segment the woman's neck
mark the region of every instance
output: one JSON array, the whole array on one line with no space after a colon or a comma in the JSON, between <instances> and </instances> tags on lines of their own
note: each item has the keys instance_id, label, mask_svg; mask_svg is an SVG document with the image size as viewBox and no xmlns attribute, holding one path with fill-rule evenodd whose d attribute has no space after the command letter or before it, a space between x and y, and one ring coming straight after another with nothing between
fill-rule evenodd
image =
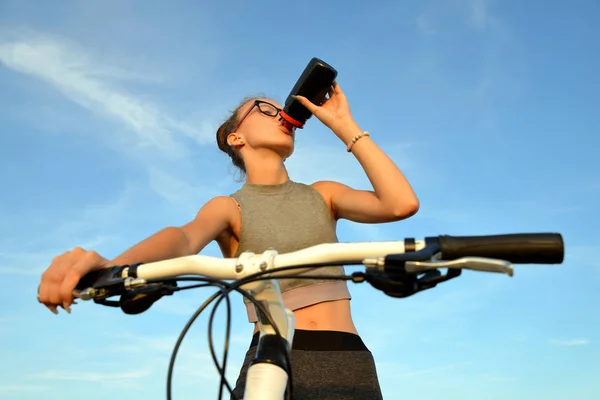
<instances>
[{"instance_id":1,"label":"woman's neck","mask_svg":"<svg viewBox=\"0 0 600 400\"><path fill-rule=\"evenodd\" d=\"M262 155L264 156L254 155L245 160L246 172L246 183L253 184L275 185L284 183L289 180L289 175L280 157L274 154L270 156Z\"/></svg>"}]
</instances>

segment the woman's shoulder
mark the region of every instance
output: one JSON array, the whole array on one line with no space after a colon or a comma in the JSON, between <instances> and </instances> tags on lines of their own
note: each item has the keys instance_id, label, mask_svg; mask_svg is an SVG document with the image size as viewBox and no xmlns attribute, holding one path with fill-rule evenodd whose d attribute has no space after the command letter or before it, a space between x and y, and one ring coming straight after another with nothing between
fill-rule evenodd
<instances>
[{"instance_id":1,"label":"woman's shoulder","mask_svg":"<svg viewBox=\"0 0 600 400\"><path fill-rule=\"evenodd\" d=\"M228 220L238 212L238 208L239 206L237 202L233 197L224 195L219 195L210 199L203 204L197 214L195 218L215 220L213 219L222 220Z\"/></svg>"},{"instance_id":2,"label":"woman's shoulder","mask_svg":"<svg viewBox=\"0 0 600 400\"><path fill-rule=\"evenodd\" d=\"M196 254L202 250L208 243L221 237L223 233L232 228L236 221L237 207L233 199L226 196L217 196L212 198L202 205L200 209L192 220L181 227L189 243L190 249L192 249L192 254Z\"/></svg>"},{"instance_id":3,"label":"woman's shoulder","mask_svg":"<svg viewBox=\"0 0 600 400\"><path fill-rule=\"evenodd\" d=\"M312 188L319 192L325 199L329 201L337 191L338 192L340 189L347 188L347 186L339 182L335 181L325 180L320 181L316 181L309 185Z\"/></svg>"},{"instance_id":4,"label":"woman's shoulder","mask_svg":"<svg viewBox=\"0 0 600 400\"><path fill-rule=\"evenodd\" d=\"M335 215L334 209L333 198L336 193L342 188L347 186L335 181L324 180L320 180L307 185L321 196L334 219L337 219Z\"/></svg>"}]
</instances>

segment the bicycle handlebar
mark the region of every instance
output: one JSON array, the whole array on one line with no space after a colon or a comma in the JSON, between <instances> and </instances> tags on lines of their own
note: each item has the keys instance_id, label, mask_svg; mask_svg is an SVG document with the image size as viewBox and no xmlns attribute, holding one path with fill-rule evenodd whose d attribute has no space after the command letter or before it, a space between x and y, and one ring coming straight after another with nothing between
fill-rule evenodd
<instances>
[{"instance_id":1,"label":"bicycle handlebar","mask_svg":"<svg viewBox=\"0 0 600 400\"><path fill-rule=\"evenodd\" d=\"M244 398L282 398L286 380L292 393L289 351L294 332L294 319L292 311L285 308L277 278L313 278L305 273L315 268L337 265L365 265L366 271L331 278L364 282L392 297L402 298L435 287L440 283L460 276L462 269L467 269L513 275L512 263L531 264L561 264L564 258L564 243L561 235L556 233L524 233L520 234L473 236L447 236L427 237L423 240L406 239L399 241L332 243L322 244L280 255L274 249L260 253L244 252L237 258L224 258L196 255L142 264L116 266L88 273L80 280L73 294L83 300L93 299L95 303L121 308L126 314L136 314L146 311L157 300L176 291L212 284L220 287L222 297L235 289L251 300L259 317L258 321L260 330L259 349L264 349L265 353L258 352L250 368ZM167 379L167 397L170 398L170 385L175 355L189 327L216 294L196 312L182 332L173 351ZM225 384L231 389L224 376L225 361L221 370L209 339L214 362L221 374L221 385ZM177 287L177 282L185 280L204 281L204 285ZM108 301L107 298L119 295L120 301ZM214 309L209 322L209 336L214 313ZM447 274L440 273L439 268L447 268ZM262 381L266 386L253 386ZM235 280L230 284L221 280ZM186 278L181 275L197 275ZM273 364L273 356L279 361Z\"/></svg>"},{"instance_id":2,"label":"bicycle handlebar","mask_svg":"<svg viewBox=\"0 0 600 400\"><path fill-rule=\"evenodd\" d=\"M256 254L247 251L236 258L222 258L200 255L194 255L143 264L119 266L89 273L82 278L73 293L79 298L84 290L83 297L96 298L110 297L143 284L134 282L136 278L141 278L147 287L146 280L175 279L182 275L197 275L224 280L240 280L252 275L260 274L274 278L283 274L290 274L289 269L280 270L285 267L298 267L292 274L300 275L320 266L335 265L353 265L362 264L368 268L381 269L388 273L416 275L441 268L448 268L454 270L446 280L459 275L461 269L503 273L513 276L511 263L532 264L561 264L564 258L564 243L561 235L557 233L523 233L519 234L468 236L447 236L427 237L423 240L408 239L396 241L331 243L321 244L293 252L278 255L275 249ZM415 293L410 291L400 297Z\"/></svg>"}]
</instances>

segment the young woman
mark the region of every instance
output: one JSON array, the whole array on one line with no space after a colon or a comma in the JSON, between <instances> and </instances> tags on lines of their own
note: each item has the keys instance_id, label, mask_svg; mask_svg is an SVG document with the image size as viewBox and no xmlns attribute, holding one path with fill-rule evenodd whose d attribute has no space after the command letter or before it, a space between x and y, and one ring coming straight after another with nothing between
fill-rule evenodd
<instances>
[{"instance_id":1,"label":"young woman","mask_svg":"<svg viewBox=\"0 0 600 400\"><path fill-rule=\"evenodd\" d=\"M418 199L400 170L357 124L353 118L346 98L339 85L335 82L324 103L319 107L301 96L297 99L335 134L359 161L373 186L373 191L356 190L338 182L322 181L307 185L294 182L289 177L283 162L293 154L295 132L279 116L282 107L271 100L254 98L244 101L217 130L217 141L220 149L228 154L234 163L247 176L244 186L232 195L213 198L202 207L192 221L180 227L167 227L125 251L113 260L106 259L95 252L76 248L53 259L51 265L43 274L38 293L38 300L56 314L59 306L70 312L72 291L82 276L91 271L114 265L155 261L198 253L213 240L217 241L224 257L236 257L247 249L257 253L272 248L284 253L322 243L337 242L336 221L342 218L361 223L382 223L405 219L416 213L419 207ZM291 357L295 399L349 399L374 400L382 398L373 357L361 339L353 323L350 307L350 295L345 281L288 279L279 281L285 303L295 313L296 329ZM245 299L249 322L255 323L255 331L235 388L235 394L242 399L248 365L253 356L258 337L258 329L253 308ZM343 267L327 267L316 272L329 275L343 272Z\"/></svg>"}]
</instances>

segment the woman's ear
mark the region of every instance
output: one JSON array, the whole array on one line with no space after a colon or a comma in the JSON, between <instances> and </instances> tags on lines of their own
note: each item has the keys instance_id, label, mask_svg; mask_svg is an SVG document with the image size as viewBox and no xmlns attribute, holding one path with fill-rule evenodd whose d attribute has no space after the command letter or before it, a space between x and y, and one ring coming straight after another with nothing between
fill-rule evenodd
<instances>
[{"instance_id":1,"label":"woman's ear","mask_svg":"<svg viewBox=\"0 0 600 400\"><path fill-rule=\"evenodd\" d=\"M243 137L235 132L232 133L227 136L227 143L232 147L241 146L245 143Z\"/></svg>"}]
</instances>

